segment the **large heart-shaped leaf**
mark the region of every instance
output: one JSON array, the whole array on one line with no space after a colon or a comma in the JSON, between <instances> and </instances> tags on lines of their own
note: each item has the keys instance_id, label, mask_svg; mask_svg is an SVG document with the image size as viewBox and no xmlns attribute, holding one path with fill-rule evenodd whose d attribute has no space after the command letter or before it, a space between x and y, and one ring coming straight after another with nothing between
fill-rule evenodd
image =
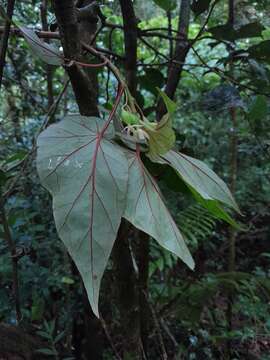
<instances>
[{"instance_id":1,"label":"large heart-shaped leaf","mask_svg":"<svg viewBox=\"0 0 270 360\"><path fill-rule=\"evenodd\" d=\"M129 175L127 201L124 217L136 227L153 237L162 246L175 254L183 260L190 268L194 269L194 263L183 237L177 227L164 202L157 183L144 166L141 160L139 152L128 152L129 164Z\"/></svg>"},{"instance_id":2,"label":"large heart-shaped leaf","mask_svg":"<svg viewBox=\"0 0 270 360\"><path fill-rule=\"evenodd\" d=\"M24 37L27 42L35 55L36 55L42 60L48 64L53 65L62 65L64 61L63 60L63 56L61 52L54 46L51 44L46 43L39 38L33 30L27 28L22 26L18 26Z\"/></svg>"},{"instance_id":3,"label":"large heart-shaped leaf","mask_svg":"<svg viewBox=\"0 0 270 360\"><path fill-rule=\"evenodd\" d=\"M38 137L38 147L37 166L42 184L49 190L53 197L53 212L58 233L68 250L81 274L88 294L89 300L95 314L98 315L98 299L101 279L105 269L118 229L125 206L128 177L128 163L125 155L121 147L110 140L114 135L111 127L103 134L104 121L98 118L92 118L74 115L66 117L59 123L51 126Z\"/></svg>"},{"instance_id":4,"label":"large heart-shaped leaf","mask_svg":"<svg viewBox=\"0 0 270 360\"><path fill-rule=\"evenodd\" d=\"M234 209L240 213L240 211L230 191L224 181L219 178L206 164L201 161L173 150L169 151L169 152L162 156L162 161L164 161L175 169L180 176L187 185L195 190L203 199L208 200L217 200L226 205Z\"/></svg>"}]
</instances>

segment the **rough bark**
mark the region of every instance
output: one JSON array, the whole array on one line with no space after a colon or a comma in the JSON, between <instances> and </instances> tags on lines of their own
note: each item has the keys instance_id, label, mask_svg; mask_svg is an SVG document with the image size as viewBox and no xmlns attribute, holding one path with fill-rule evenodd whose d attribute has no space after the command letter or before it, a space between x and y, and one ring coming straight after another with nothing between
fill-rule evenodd
<instances>
[{"instance_id":1,"label":"rough bark","mask_svg":"<svg viewBox=\"0 0 270 360\"><path fill-rule=\"evenodd\" d=\"M137 22L132 1L130 0L120 0L120 4L123 18L124 31L125 49L126 59L125 63L126 73L126 80L128 84L131 95L132 93L135 97L137 85Z\"/></svg>"},{"instance_id":2,"label":"rough bark","mask_svg":"<svg viewBox=\"0 0 270 360\"><path fill-rule=\"evenodd\" d=\"M113 251L113 255L115 272L117 297L119 302L119 310L121 321L121 330L124 338L123 349L123 358L130 358L134 360L141 359L140 325L139 324L140 318L138 302L138 283L134 268L132 256L128 239L128 235L130 227L130 224L125 221L122 221Z\"/></svg>"},{"instance_id":3,"label":"rough bark","mask_svg":"<svg viewBox=\"0 0 270 360\"><path fill-rule=\"evenodd\" d=\"M58 1L54 0L53 5L58 24L65 57L70 60L74 59L78 60L82 60L80 40L85 38L92 39L95 28L94 26L89 27L79 26L77 15L78 13L73 0L64 0ZM68 63L66 69L70 78L73 89L80 112L83 115L93 116L98 115L97 98L96 80L90 77L89 73L75 64Z\"/></svg>"},{"instance_id":4,"label":"rough bark","mask_svg":"<svg viewBox=\"0 0 270 360\"><path fill-rule=\"evenodd\" d=\"M148 293L148 282L149 270L150 252L149 235L142 232L138 231L139 239L138 259L139 281L139 296L140 318L140 327L141 339L144 352L147 356L148 348L149 326L149 316Z\"/></svg>"}]
</instances>

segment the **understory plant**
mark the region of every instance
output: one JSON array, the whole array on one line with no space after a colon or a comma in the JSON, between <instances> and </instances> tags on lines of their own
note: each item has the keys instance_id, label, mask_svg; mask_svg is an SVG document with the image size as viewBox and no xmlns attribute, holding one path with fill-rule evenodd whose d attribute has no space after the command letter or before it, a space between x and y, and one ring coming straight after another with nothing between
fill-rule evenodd
<instances>
[{"instance_id":1,"label":"understory plant","mask_svg":"<svg viewBox=\"0 0 270 360\"><path fill-rule=\"evenodd\" d=\"M37 140L37 167L41 182L53 197L53 210L57 231L82 276L91 306L95 314L99 317L98 300L101 281L122 219L126 219L137 228L148 234L162 246L179 257L193 270L194 262L185 242L184 238L171 216L155 178L151 173L151 167L145 165L150 162L154 165L173 168L179 177L179 181L184 182L196 200L216 217L226 221L233 226L238 226L222 206L227 206L239 212L239 208L225 183L203 162L175 150L175 136L172 124L172 119L177 105L160 90L159 92L167 108L167 113L158 121L151 121L146 118L136 101L132 96L124 80L118 70L109 60L88 45L83 48L103 61L99 64L83 63L64 58L57 48L40 40L33 31L23 27L19 27L30 47L39 57L49 64L54 65L90 67L107 66L114 74L118 82L117 94L111 111L99 117L89 117L76 114L71 114L41 132Z\"/></svg>"}]
</instances>

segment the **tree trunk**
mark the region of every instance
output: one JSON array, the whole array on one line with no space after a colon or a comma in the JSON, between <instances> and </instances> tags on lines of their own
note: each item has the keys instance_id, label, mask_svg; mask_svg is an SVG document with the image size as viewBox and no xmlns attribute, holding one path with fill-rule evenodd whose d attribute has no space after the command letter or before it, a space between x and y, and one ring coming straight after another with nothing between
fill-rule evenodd
<instances>
[{"instance_id":1,"label":"tree trunk","mask_svg":"<svg viewBox=\"0 0 270 360\"><path fill-rule=\"evenodd\" d=\"M139 308L138 285L138 280L134 268L130 244L129 242L128 235L130 231L130 224L123 220L121 224L113 251L113 256L116 282L115 287L118 294L119 309L121 325L121 329L123 336L123 358L129 358L133 360L141 359L141 353L142 347L140 337L140 317Z\"/></svg>"}]
</instances>

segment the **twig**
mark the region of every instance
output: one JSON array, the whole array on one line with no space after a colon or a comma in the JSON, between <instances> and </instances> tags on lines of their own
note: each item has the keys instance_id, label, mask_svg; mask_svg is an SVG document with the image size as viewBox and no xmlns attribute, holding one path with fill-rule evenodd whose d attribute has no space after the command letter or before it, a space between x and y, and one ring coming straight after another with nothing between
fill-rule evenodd
<instances>
[{"instance_id":1,"label":"twig","mask_svg":"<svg viewBox=\"0 0 270 360\"><path fill-rule=\"evenodd\" d=\"M11 23L7 18L6 21L4 28L0 56L0 90L1 88L3 76L3 70L4 70L6 54L8 45L8 41L10 33ZM15 0L9 0L7 6L7 15L9 19L12 19L15 3Z\"/></svg>"}]
</instances>

